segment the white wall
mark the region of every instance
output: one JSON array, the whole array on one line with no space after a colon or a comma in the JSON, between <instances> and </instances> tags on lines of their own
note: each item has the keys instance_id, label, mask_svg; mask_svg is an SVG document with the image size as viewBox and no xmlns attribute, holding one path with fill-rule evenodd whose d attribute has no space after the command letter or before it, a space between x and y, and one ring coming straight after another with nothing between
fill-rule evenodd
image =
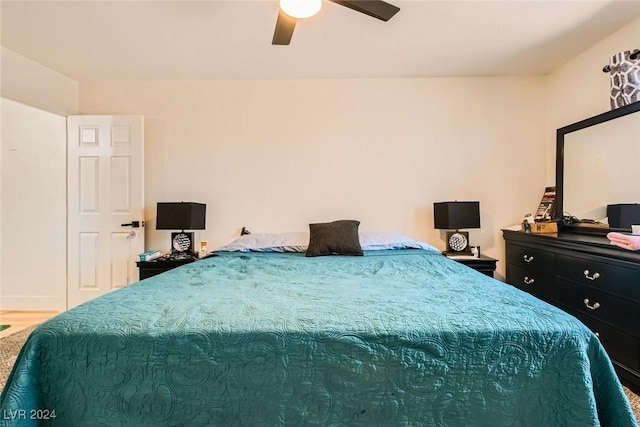
<instances>
[{"instance_id":1,"label":"white wall","mask_svg":"<svg viewBox=\"0 0 640 427\"><path fill-rule=\"evenodd\" d=\"M1 190L2 199L0 221L1 236L0 281L0 310L64 310L66 306L66 117L2 98L0 119L2 123Z\"/></svg>"},{"instance_id":2,"label":"white wall","mask_svg":"<svg viewBox=\"0 0 640 427\"><path fill-rule=\"evenodd\" d=\"M543 192L545 176L545 152L533 149L543 141L544 99L544 77L514 78L473 78L342 80L139 82L102 82L82 83L81 114L143 114L145 118L145 160L147 248L169 249L169 232L154 231L155 206L158 201L196 201L208 204L207 230L199 234L212 248L232 240L244 225L255 232L306 230L309 223L344 218L360 219L362 230L399 231L444 248L443 235L433 229L432 202L451 200L480 200L482 229L471 231L471 243L481 245L486 254L503 259L503 242L499 228L515 224L524 213L535 209Z\"/></svg>"},{"instance_id":3,"label":"white wall","mask_svg":"<svg viewBox=\"0 0 640 427\"><path fill-rule=\"evenodd\" d=\"M547 183L552 186L555 182L555 167L556 129L584 119L610 110L610 83L609 74L602 72L602 68L609 63L611 57L620 51L630 51L640 48L640 17L582 53L571 59L548 76L548 97L546 107L546 121Z\"/></svg>"}]
</instances>

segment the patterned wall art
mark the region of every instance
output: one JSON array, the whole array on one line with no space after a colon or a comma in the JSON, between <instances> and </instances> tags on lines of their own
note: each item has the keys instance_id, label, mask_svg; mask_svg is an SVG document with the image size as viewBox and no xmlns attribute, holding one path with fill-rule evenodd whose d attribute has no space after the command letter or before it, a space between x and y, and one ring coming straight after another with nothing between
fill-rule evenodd
<instances>
[{"instance_id":1,"label":"patterned wall art","mask_svg":"<svg viewBox=\"0 0 640 427\"><path fill-rule=\"evenodd\" d=\"M612 56L609 65L604 67L603 71L610 73L611 90L610 97L611 108L614 109L627 105L640 100L640 50L624 51Z\"/></svg>"}]
</instances>

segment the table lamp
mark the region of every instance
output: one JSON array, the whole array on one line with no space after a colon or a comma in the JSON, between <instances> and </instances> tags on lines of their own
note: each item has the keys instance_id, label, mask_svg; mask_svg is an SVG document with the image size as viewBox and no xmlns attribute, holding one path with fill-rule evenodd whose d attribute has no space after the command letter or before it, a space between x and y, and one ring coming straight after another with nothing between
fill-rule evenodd
<instances>
[{"instance_id":1,"label":"table lamp","mask_svg":"<svg viewBox=\"0 0 640 427\"><path fill-rule=\"evenodd\" d=\"M450 255L459 254L471 254L469 243L469 236L468 232L462 232L458 229L480 228L480 221L479 202L475 201L450 201L434 203L434 228L439 229L456 230L447 232L446 254Z\"/></svg>"},{"instance_id":2,"label":"table lamp","mask_svg":"<svg viewBox=\"0 0 640 427\"><path fill-rule=\"evenodd\" d=\"M190 232L185 232L185 230L205 230L206 204L191 202L157 202L157 209L156 230L182 230L178 232L171 233L171 243L172 253L183 253L194 254L194 233Z\"/></svg>"}]
</instances>

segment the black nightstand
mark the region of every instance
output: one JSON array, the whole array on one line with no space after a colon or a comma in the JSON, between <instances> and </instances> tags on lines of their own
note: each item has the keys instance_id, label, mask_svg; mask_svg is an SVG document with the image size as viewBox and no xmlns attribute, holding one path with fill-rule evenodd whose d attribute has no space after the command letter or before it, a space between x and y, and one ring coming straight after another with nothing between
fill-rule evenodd
<instances>
[{"instance_id":1,"label":"black nightstand","mask_svg":"<svg viewBox=\"0 0 640 427\"><path fill-rule=\"evenodd\" d=\"M197 258L178 259L174 259L166 257L162 257L148 261L140 261L136 262L139 269L140 280L142 280L156 275L173 269L183 265L191 263L197 260Z\"/></svg>"},{"instance_id":2,"label":"black nightstand","mask_svg":"<svg viewBox=\"0 0 640 427\"><path fill-rule=\"evenodd\" d=\"M449 258L455 261L463 264L484 274L488 276L493 277L496 268L496 264L498 260L493 258L482 255L478 258Z\"/></svg>"}]
</instances>

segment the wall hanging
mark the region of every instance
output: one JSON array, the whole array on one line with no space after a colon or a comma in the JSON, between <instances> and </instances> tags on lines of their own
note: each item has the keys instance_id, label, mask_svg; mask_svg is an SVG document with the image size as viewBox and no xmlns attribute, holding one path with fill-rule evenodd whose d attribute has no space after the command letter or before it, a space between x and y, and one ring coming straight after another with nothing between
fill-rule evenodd
<instances>
[{"instance_id":1,"label":"wall hanging","mask_svg":"<svg viewBox=\"0 0 640 427\"><path fill-rule=\"evenodd\" d=\"M603 68L603 72L610 74L611 89L610 96L611 109L615 109L635 102L640 101L640 49L636 49L632 51L624 51L612 56L609 64Z\"/></svg>"}]
</instances>

